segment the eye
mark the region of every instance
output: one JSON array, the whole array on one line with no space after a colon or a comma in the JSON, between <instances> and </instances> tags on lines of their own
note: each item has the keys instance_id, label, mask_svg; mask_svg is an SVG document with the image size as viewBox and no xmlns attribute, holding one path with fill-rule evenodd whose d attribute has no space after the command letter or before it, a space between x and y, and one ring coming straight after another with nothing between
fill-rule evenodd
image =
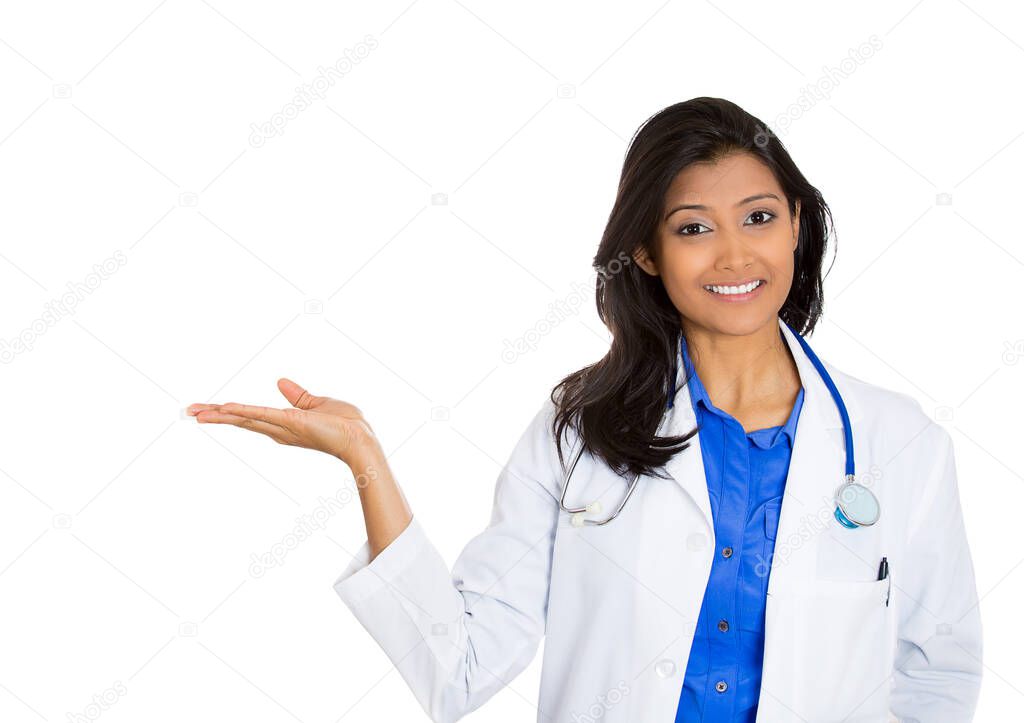
<instances>
[{"instance_id":1,"label":"eye","mask_svg":"<svg viewBox=\"0 0 1024 723\"><path fill-rule=\"evenodd\" d=\"M699 232L687 232L687 229L691 229L695 227L701 227L704 225L696 222L691 222L681 226L678 230L678 235L688 236L699 235Z\"/></svg>"},{"instance_id":2,"label":"eye","mask_svg":"<svg viewBox=\"0 0 1024 723\"><path fill-rule=\"evenodd\" d=\"M776 216L774 213L765 209L760 209L751 212L748 216L748 219L756 215L762 216L767 215L769 218L766 220L752 224L753 225L765 225L771 222Z\"/></svg>"},{"instance_id":3,"label":"eye","mask_svg":"<svg viewBox=\"0 0 1024 723\"><path fill-rule=\"evenodd\" d=\"M766 209L757 209L748 214L747 218L755 217L757 219L752 223L744 225L764 226L768 224L776 218L776 214ZM690 222L680 227L677 231L678 234L684 236L693 236L705 233L694 229L708 228L702 224L697 222Z\"/></svg>"}]
</instances>

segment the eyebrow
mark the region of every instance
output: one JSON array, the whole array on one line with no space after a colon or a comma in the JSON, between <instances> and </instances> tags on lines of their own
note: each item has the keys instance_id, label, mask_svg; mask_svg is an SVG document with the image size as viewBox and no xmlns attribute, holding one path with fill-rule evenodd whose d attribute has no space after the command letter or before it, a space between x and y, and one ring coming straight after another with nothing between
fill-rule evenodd
<instances>
[{"instance_id":1,"label":"eyebrow","mask_svg":"<svg viewBox=\"0 0 1024 723\"><path fill-rule=\"evenodd\" d=\"M688 209L694 209L704 211L708 211L710 207L700 204L685 204L674 207L665 217L666 222L677 211ZM770 193L763 193L750 196L741 200L733 206L738 207L755 200L766 198L771 198L781 202L779 198L774 194Z\"/></svg>"}]
</instances>

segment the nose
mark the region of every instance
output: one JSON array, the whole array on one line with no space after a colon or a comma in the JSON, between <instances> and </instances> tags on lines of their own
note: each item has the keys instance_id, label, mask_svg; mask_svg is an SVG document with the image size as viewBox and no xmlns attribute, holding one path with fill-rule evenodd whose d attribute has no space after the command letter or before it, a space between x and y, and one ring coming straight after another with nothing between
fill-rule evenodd
<instances>
[{"instance_id":1,"label":"nose","mask_svg":"<svg viewBox=\"0 0 1024 723\"><path fill-rule=\"evenodd\" d=\"M746 269L752 265L754 260L754 254L747 240L738 232L724 232L719 234L719 241L720 247L716 263L717 269L734 271Z\"/></svg>"}]
</instances>

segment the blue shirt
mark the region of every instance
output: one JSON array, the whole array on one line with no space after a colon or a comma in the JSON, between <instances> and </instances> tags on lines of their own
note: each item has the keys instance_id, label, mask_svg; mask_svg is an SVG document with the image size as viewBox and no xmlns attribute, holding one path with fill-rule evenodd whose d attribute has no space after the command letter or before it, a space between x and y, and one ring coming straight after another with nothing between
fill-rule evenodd
<instances>
[{"instance_id":1,"label":"blue shirt","mask_svg":"<svg viewBox=\"0 0 1024 723\"><path fill-rule=\"evenodd\" d=\"M716 539L716 548L687 666L675 722L701 721L755 723L763 659L765 609L771 557L774 550L778 519L797 423L804 396L802 386L786 424L747 433L734 417L714 406L694 370L684 340L680 343L700 440Z\"/></svg>"}]
</instances>

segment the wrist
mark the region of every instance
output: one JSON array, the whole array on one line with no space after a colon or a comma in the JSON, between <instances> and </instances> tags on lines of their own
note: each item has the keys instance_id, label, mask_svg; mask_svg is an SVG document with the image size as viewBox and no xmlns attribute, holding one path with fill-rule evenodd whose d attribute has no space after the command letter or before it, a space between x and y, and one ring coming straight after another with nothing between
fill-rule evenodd
<instances>
[{"instance_id":1,"label":"wrist","mask_svg":"<svg viewBox=\"0 0 1024 723\"><path fill-rule=\"evenodd\" d=\"M385 458L383 450L375 437L368 435L360 435L358 439L353 439L344 457L340 457L352 470L356 474L364 471L369 467L379 465Z\"/></svg>"}]
</instances>

